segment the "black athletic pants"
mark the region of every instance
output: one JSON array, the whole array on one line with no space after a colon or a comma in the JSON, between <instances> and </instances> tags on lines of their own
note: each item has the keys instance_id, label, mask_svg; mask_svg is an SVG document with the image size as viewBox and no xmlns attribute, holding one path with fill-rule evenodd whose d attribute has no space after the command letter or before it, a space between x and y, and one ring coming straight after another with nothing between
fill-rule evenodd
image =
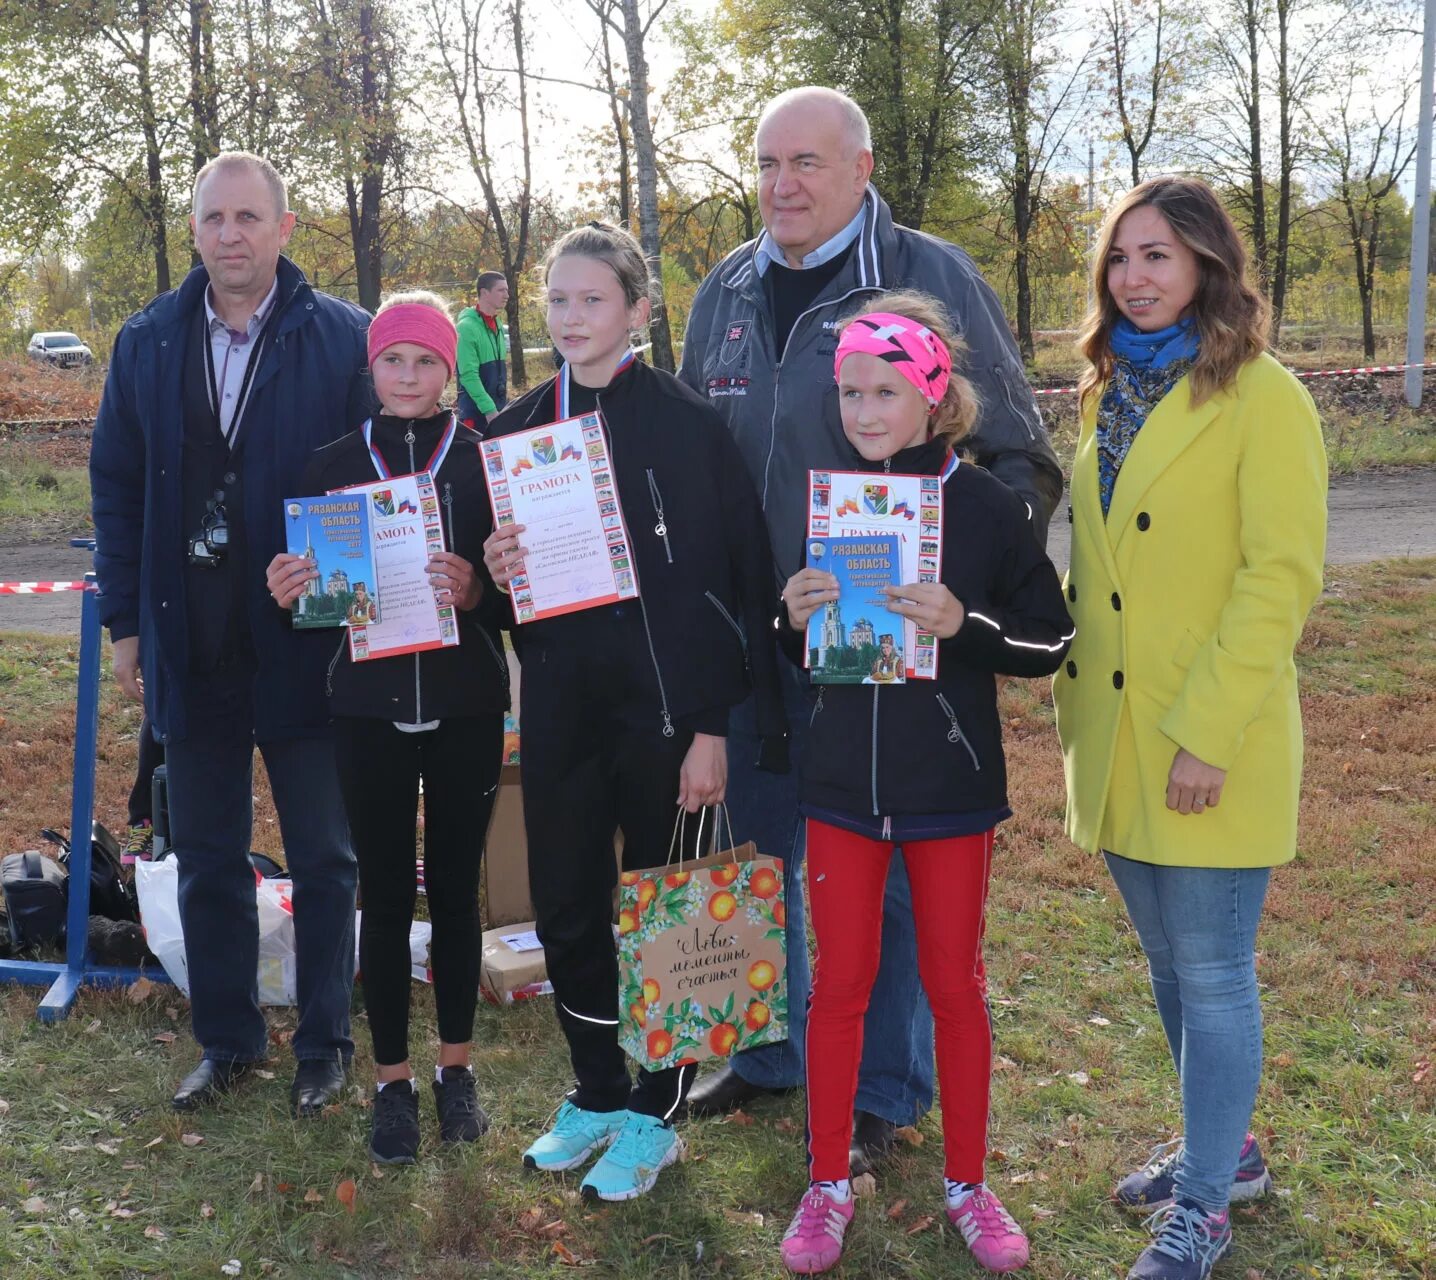
<instances>
[{"instance_id":1,"label":"black athletic pants","mask_svg":"<svg viewBox=\"0 0 1436 1280\"><path fill-rule=\"evenodd\" d=\"M153 776L156 768L165 762L164 746L153 735L148 717L144 716L142 721L137 741L138 756L135 780L128 801L128 825L132 827L153 819Z\"/></svg>"},{"instance_id":2,"label":"black athletic pants","mask_svg":"<svg viewBox=\"0 0 1436 1280\"><path fill-rule=\"evenodd\" d=\"M409 936L416 898L416 824L420 777L424 785L425 884L432 930L431 960L440 1040L454 1045L471 1041L478 990L481 939L478 894L482 852L501 767L502 716L443 719L434 730L407 734L388 722L371 719L336 720L339 777L359 870L362 913L358 959L377 1065L392 1065L408 1060L408 1029L411 982Z\"/></svg>"},{"instance_id":3,"label":"black athletic pants","mask_svg":"<svg viewBox=\"0 0 1436 1280\"><path fill-rule=\"evenodd\" d=\"M560 1024L568 1041L577 1086L569 1100L592 1112L628 1109L668 1120L675 1114L695 1076L695 1066L638 1072L633 1086L618 1038L618 965L613 926L613 894L617 881L614 842L616 828L624 832L623 868L650 868L666 863L675 829L680 768L694 734L678 728L665 738L656 682L642 632L621 615L614 626L605 618L586 619L570 627L546 626L547 637L559 633L561 644L537 637L524 643L521 769L531 892ZM685 823L690 844L697 835L697 820Z\"/></svg>"}]
</instances>

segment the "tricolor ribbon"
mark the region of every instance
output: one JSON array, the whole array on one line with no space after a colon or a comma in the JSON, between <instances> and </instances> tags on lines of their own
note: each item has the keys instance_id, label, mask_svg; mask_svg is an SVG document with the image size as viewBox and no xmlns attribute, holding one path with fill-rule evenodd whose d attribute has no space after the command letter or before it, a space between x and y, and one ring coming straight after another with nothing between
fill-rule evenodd
<instances>
[{"instance_id":1,"label":"tricolor ribbon","mask_svg":"<svg viewBox=\"0 0 1436 1280\"><path fill-rule=\"evenodd\" d=\"M555 401L556 421L563 421L572 416L569 409L570 403L570 365L564 361L555 380ZM619 362L610 379L610 384L636 360L636 351L630 346Z\"/></svg>"},{"instance_id":2,"label":"tricolor ribbon","mask_svg":"<svg viewBox=\"0 0 1436 1280\"><path fill-rule=\"evenodd\" d=\"M457 416L451 413L446 427L427 464L419 470L436 477L457 432ZM362 435L380 479L392 479L392 475L379 450L372 440L372 419L365 421L361 428Z\"/></svg>"}]
</instances>

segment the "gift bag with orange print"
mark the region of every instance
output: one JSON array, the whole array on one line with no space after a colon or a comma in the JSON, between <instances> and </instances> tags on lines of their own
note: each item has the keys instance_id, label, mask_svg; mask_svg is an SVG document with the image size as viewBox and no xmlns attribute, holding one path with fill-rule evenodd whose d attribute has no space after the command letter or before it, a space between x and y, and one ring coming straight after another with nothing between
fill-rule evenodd
<instances>
[{"instance_id":1,"label":"gift bag with orange print","mask_svg":"<svg viewBox=\"0 0 1436 1280\"><path fill-rule=\"evenodd\" d=\"M753 842L733 849L730 827L727 850L642 871L626 871L620 876L619 927L620 1038L623 1048L643 1067L654 1070L728 1054L788 1038L783 861L759 854ZM686 847L676 825L674 847ZM718 845L716 821L712 846Z\"/></svg>"}]
</instances>

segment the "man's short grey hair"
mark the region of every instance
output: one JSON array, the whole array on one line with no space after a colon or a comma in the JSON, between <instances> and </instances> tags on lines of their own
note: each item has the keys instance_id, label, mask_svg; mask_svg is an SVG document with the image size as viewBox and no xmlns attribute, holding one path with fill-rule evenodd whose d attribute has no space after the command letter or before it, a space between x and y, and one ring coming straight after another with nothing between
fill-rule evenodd
<instances>
[{"instance_id":1,"label":"man's short grey hair","mask_svg":"<svg viewBox=\"0 0 1436 1280\"><path fill-rule=\"evenodd\" d=\"M824 86L802 86L781 93L766 104L759 118L757 132L761 133L763 126L771 116L789 106L799 104L826 104L837 109L843 121L844 131L854 151L872 151L872 140L869 122L863 110L853 99L838 91Z\"/></svg>"},{"instance_id":2,"label":"man's short grey hair","mask_svg":"<svg viewBox=\"0 0 1436 1280\"><path fill-rule=\"evenodd\" d=\"M276 217L281 217L289 211L286 184L273 164L262 156L243 151L227 151L219 154L204 165L195 176L192 195L192 212L198 215L198 199L201 186L208 176L218 171L236 169L247 169L260 175L268 186L275 205Z\"/></svg>"}]
</instances>

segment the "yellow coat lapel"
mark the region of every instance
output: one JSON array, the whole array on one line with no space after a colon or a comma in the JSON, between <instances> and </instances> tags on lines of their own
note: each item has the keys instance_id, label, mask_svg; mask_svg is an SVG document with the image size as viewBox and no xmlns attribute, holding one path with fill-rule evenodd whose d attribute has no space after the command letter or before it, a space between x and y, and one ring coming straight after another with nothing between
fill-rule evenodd
<instances>
[{"instance_id":1,"label":"yellow coat lapel","mask_svg":"<svg viewBox=\"0 0 1436 1280\"><path fill-rule=\"evenodd\" d=\"M1219 414L1227 399L1223 393L1217 393L1195 409L1190 406L1190 379L1184 376L1152 411L1135 438L1118 474L1106 523L1114 538L1119 541L1134 512L1151 486L1162 473L1173 464L1196 438ZM1094 439L1092 464L1095 472L1096 452Z\"/></svg>"}]
</instances>

